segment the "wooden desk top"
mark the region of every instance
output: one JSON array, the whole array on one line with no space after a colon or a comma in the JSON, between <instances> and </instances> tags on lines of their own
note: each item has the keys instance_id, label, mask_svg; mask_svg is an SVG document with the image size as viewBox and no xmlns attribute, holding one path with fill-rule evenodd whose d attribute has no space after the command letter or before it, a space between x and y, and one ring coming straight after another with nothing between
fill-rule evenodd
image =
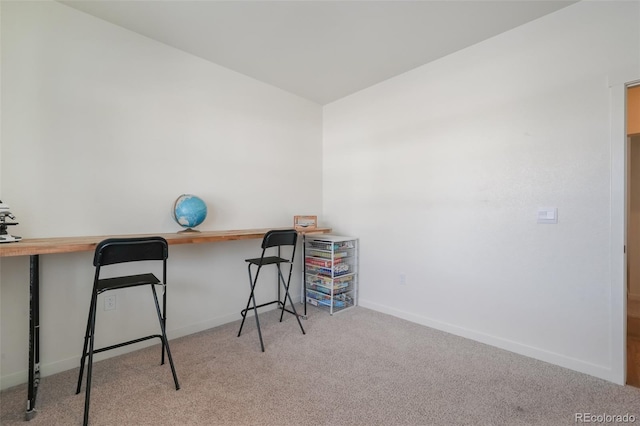
<instances>
[{"instance_id":1,"label":"wooden desk top","mask_svg":"<svg viewBox=\"0 0 640 426\"><path fill-rule=\"evenodd\" d=\"M84 251L93 251L98 243L103 240L109 238L160 236L166 239L169 245L176 244L191 244L262 238L267 231L274 229L292 229L290 228L266 228L262 229L227 230L221 231L182 232L170 233L93 236L66 237L23 239L18 242L4 243L0 244L0 257L79 252ZM325 234L331 232L331 228L319 227L299 232L307 234Z\"/></svg>"}]
</instances>

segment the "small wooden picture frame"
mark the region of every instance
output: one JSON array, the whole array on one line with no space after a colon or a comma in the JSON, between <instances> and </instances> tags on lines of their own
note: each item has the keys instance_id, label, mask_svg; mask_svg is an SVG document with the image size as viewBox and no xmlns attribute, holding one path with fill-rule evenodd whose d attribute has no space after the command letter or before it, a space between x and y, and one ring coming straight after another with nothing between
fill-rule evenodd
<instances>
[{"instance_id":1,"label":"small wooden picture frame","mask_svg":"<svg viewBox=\"0 0 640 426\"><path fill-rule=\"evenodd\" d=\"M294 228L297 230L304 230L313 229L317 228L317 216L304 216L298 215L294 217Z\"/></svg>"}]
</instances>

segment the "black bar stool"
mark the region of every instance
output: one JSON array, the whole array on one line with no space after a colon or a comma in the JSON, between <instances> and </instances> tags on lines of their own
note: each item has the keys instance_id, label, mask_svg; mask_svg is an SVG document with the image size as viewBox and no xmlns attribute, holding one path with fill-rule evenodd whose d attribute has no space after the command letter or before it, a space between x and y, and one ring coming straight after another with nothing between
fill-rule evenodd
<instances>
[{"instance_id":1,"label":"black bar stool","mask_svg":"<svg viewBox=\"0 0 640 426\"><path fill-rule=\"evenodd\" d=\"M262 254L260 258L245 259L248 264L249 281L251 290L247 305L245 309L241 311L242 320L238 336L240 336L248 311L253 310L255 316L262 352L265 352L261 331L258 313L258 308L273 304L278 304L278 308L281 309L280 322L282 322L284 312L292 313L295 316L303 334L306 334L291 298L289 291L297 240L298 232L292 229L290 230L273 230L266 233L263 239L262 246ZM270 302L257 305L256 303L254 291L262 267L268 265L276 265L278 274L278 299ZM286 282L282 273L281 264L289 264L288 278ZM277 248L277 255L273 256L264 256L269 248ZM251 267L253 265L258 267L253 278ZM281 257L285 251L290 251L290 257ZM286 302L288 298L292 310L286 309ZM281 284L285 290L284 298L281 298Z\"/></svg>"},{"instance_id":2,"label":"black bar stool","mask_svg":"<svg viewBox=\"0 0 640 426\"><path fill-rule=\"evenodd\" d=\"M165 330L166 322L166 280L168 249L167 241L161 237L145 237L143 238L113 238L102 241L96 247L94 257L95 274L91 301L84 342L76 394L80 393L86 358L88 357L84 415L84 426L88 424L89 407L93 358L94 354L155 338L159 338L161 342L161 364L164 364L165 349L169 361L176 389L180 389ZM98 349L94 349L97 302L98 295L107 291L139 286L149 285L152 291L160 327L161 333L140 338ZM141 261L162 261L162 282L153 273L149 273L100 279L101 267L111 265L128 262L138 262ZM160 307L156 291L155 285L163 286L162 311Z\"/></svg>"}]
</instances>

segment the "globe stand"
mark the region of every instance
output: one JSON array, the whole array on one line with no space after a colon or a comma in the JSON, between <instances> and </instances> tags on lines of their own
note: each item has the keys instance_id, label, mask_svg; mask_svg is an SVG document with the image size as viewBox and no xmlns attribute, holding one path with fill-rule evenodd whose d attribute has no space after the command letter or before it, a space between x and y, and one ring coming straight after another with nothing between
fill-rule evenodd
<instances>
[{"instance_id":1,"label":"globe stand","mask_svg":"<svg viewBox=\"0 0 640 426\"><path fill-rule=\"evenodd\" d=\"M178 233L198 233L202 231L195 229L191 228L187 228L181 231L178 231Z\"/></svg>"}]
</instances>

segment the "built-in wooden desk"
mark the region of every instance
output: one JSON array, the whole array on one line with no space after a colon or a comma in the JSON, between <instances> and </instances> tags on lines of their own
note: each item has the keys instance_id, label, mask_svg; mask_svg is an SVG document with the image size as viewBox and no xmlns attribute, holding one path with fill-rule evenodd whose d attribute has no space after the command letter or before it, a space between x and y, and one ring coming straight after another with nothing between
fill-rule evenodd
<instances>
[{"instance_id":1,"label":"built-in wooden desk","mask_svg":"<svg viewBox=\"0 0 640 426\"><path fill-rule=\"evenodd\" d=\"M40 294L39 263L39 255L44 254L67 253L87 251L93 251L98 243L107 238L124 237L160 236L166 239L169 245L206 243L263 238L264 234L272 229L290 229L288 228L267 228L263 229L226 230L218 231L184 232L172 233L115 235L42 238L24 239L18 242L0 244L0 257L21 256L30 256L30 280L29 289L30 293L29 312L29 358L28 393L26 419L30 420L36 414L35 405L40 376L39 329ZM302 235L307 234L329 233L332 229L319 227L314 229L299 231Z\"/></svg>"}]
</instances>

